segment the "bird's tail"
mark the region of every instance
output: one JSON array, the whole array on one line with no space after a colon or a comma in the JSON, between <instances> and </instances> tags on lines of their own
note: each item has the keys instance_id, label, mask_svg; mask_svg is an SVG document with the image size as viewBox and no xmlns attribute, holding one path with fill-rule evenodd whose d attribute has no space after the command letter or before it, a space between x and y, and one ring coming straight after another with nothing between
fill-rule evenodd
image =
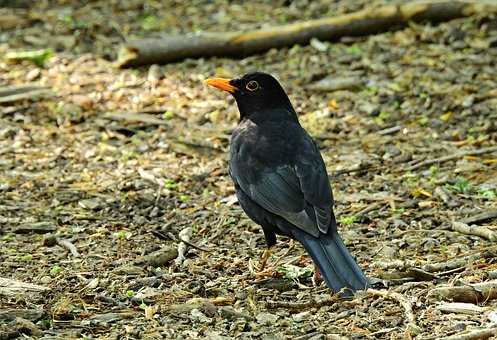
<instances>
[{"instance_id":1,"label":"bird's tail","mask_svg":"<svg viewBox=\"0 0 497 340\"><path fill-rule=\"evenodd\" d=\"M318 238L296 228L292 232L297 240L301 242L319 269L328 287L335 292L340 292L343 288L347 288L342 292L342 296L347 297L357 290L362 290L367 288L369 284L367 279L345 246L337 231L332 230L326 235L322 235Z\"/></svg>"}]
</instances>

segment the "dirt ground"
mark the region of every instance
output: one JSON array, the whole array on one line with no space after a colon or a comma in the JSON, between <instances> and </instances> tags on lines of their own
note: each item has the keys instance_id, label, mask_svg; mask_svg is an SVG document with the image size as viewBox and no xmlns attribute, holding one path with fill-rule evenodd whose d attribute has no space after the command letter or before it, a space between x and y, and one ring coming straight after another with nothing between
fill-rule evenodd
<instances>
[{"instance_id":1,"label":"dirt ground","mask_svg":"<svg viewBox=\"0 0 497 340\"><path fill-rule=\"evenodd\" d=\"M26 336L48 339L86 338L215 339L285 339L402 338L433 339L478 330L481 335L467 338L490 338L497 328L497 246L497 19L491 16L473 17L435 25L415 23L401 29L372 36L286 48L238 60L220 58L189 60L174 64L119 70L113 64L119 44L127 37L148 36L164 31L177 33L204 30L244 29L340 14L363 8L369 1L250 1L196 1L193 5L178 1L56 1L3 1L18 8L0 8L0 184L0 340ZM301 122L318 141L332 181L341 234L362 268L377 286L346 301L336 299L323 284L316 287L311 283L312 264L300 245L281 236L264 272L257 268L265 246L262 230L245 216L236 202L226 166L230 132L237 123L238 111L231 97L206 87L202 81L211 75L235 76L254 70L272 73L281 81L300 115ZM8 53L52 48L54 56L35 59L42 67L25 58L7 58ZM2 88L29 84L38 86L24 96L7 98ZM2 278L27 283L17 290L2 288Z\"/></svg>"}]
</instances>

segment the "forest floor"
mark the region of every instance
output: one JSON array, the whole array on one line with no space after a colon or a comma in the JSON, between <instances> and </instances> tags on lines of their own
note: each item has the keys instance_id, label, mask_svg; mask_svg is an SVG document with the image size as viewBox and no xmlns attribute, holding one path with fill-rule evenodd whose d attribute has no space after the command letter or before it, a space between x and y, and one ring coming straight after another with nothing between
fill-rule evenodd
<instances>
[{"instance_id":1,"label":"forest floor","mask_svg":"<svg viewBox=\"0 0 497 340\"><path fill-rule=\"evenodd\" d=\"M200 1L196 7L173 1L94 1L81 2L61 1L17 2L21 8L0 8L0 159L0 340L27 334L37 338L250 338L275 339L403 338L433 339L486 328L489 337L496 330L497 228L497 18L475 17L434 25L414 24L398 30L365 37L280 49L239 60L216 58L123 70L115 68L112 61L123 37L146 36L163 30L175 32L252 28L355 11L372 2L363 0L334 2L252 1L244 5L223 1ZM383 284L376 290L357 293L353 300L336 300L323 284L316 287L311 283L312 264L300 245L281 236L264 272L257 269L265 246L262 230L247 218L237 204L227 170L229 136L239 117L235 103L225 94L206 87L203 81L211 75L236 76L256 69L276 75L286 89L304 125L320 145L332 181L341 236L368 276ZM54 54L30 59L15 52L51 48ZM7 279L19 286L18 290L6 287ZM439 162L436 158L453 155Z\"/></svg>"}]
</instances>

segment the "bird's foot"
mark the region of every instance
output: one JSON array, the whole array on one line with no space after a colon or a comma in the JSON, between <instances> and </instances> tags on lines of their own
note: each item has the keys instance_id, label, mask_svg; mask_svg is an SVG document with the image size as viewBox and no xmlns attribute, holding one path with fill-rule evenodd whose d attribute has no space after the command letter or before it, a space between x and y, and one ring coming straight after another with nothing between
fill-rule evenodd
<instances>
[{"instance_id":1,"label":"bird's foot","mask_svg":"<svg viewBox=\"0 0 497 340\"><path fill-rule=\"evenodd\" d=\"M266 268L267 262L268 260L271 255L271 251L270 248L267 248L264 252L261 258L258 272L264 272L265 266Z\"/></svg>"}]
</instances>

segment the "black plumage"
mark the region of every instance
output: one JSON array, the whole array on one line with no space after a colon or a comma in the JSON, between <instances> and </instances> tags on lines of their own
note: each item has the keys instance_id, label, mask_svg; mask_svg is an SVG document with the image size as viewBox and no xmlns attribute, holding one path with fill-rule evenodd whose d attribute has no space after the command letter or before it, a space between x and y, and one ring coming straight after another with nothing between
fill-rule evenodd
<instances>
[{"instance_id":1,"label":"black plumage","mask_svg":"<svg viewBox=\"0 0 497 340\"><path fill-rule=\"evenodd\" d=\"M217 78L208 79L208 84L229 92L235 97L240 113L240 121L233 133L231 141L229 166L239 202L244 211L253 221L262 226L268 247L276 244L276 234L286 235L299 241L304 247L320 270L328 287L336 293L346 287L350 291L365 289L368 284L366 277L346 248L337 232L336 222L333 210L333 198L330 184L324 163L316 144L300 124L296 113L287 95L277 80L268 74L257 72L232 80Z\"/></svg>"}]
</instances>

